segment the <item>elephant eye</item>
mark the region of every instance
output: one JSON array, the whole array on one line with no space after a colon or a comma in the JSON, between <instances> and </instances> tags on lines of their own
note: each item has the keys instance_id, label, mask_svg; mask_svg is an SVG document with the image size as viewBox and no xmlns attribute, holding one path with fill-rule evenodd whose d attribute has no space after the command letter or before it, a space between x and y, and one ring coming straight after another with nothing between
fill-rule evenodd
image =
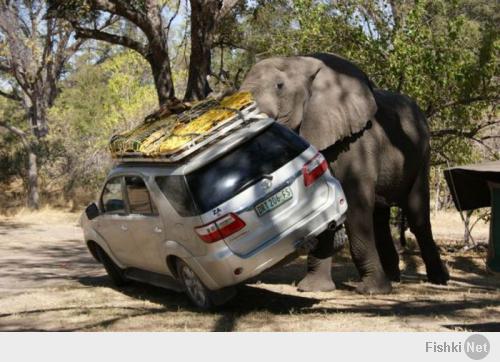
<instances>
[{"instance_id":1,"label":"elephant eye","mask_svg":"<svg viewBox=\"0 0 500 362\"><path fill-rule=\"evenodd\" d=\"M276 84L276 88L279 90L281 90L283 88L284 84L283 82L280 82Z\"/></svg>"}]
</instances>

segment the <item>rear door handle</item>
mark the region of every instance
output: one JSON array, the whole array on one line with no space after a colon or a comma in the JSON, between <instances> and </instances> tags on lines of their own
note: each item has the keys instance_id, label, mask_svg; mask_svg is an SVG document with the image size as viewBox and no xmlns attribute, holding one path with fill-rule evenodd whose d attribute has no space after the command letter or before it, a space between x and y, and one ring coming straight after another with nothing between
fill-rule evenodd
<instances>
[{"instance_id":1,"label":"rear door handle","mask_svg":"<svg viewBox=\"0 0 500 362\"><path fill-rule=\"evenodd\" d=\"M121 225L121 230L123 231L127 231L128 229L129 228L125 225Z\"/></svg>"}]
</instances>

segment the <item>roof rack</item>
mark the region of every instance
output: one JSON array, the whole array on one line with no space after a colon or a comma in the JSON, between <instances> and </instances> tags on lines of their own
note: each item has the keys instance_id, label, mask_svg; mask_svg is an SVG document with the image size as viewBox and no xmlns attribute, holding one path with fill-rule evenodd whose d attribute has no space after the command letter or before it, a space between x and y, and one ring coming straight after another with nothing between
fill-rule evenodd
<instances>
[{"instance_id":1,"label":"roof rack","mask_svg":"<svg viewBox=\"0 0 500 362\"><path fill-rule=\"evenodd\" d=\"M166 152L155 156L146 156L141 152L128 152L122 155L113 158L120 162L143 162L176 163L200 151L210 145L225 137L228 133L244 126L251 122L263 119L268 118L266 115L260 112L255 102L253 102L249 105L241 110L232 109L236 114L217 124L207 132L197 135L191 140L179 148L170 152Z\"/></svg>"}]
</instances>

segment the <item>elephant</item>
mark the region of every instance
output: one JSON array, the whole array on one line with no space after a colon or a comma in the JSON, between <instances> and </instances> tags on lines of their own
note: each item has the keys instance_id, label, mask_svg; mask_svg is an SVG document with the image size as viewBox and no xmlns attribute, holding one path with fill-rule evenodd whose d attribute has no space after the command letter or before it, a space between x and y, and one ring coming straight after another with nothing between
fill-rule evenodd
<instances>
[{"instance_id":1,"label":"elephant","mask_svg":"<svg viewBox=\"0 0 500 362\"><path fill-rule=\"evenodd\" d=\"M401 94L374 88L367 75L355 64L335 54L320 53L306 56L274 57L257 62L248 72L241 85L240 90L250 92L262 112L295 131L321 152L329 163L331 172L341 182L348 204L347 218L345 223L352 258L361 278L355 290L363 294L391 293L392 288L391 281L400 281L399 259L391 235L389 226L390 206L397 205L403 209L411 231L416 237L426 269L428 281L437 284L446 284L449 279L449 273L442 261L431 231L428 180L430 153L430 134L425 116L413 100ZM298 285L299 290L306 291L333 290L335 287L331 275L333 233L330 229L318 237L318 245L307 257L307 274Z\"/></svg>"}]
</instances>

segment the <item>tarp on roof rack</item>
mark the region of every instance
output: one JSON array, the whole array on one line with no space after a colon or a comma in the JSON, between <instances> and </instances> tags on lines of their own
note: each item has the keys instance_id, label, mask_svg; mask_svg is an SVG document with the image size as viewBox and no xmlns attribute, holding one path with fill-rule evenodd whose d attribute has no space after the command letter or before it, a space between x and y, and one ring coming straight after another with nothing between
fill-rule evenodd
<instances>
[{"instance_id":1,"label":"tarp on roof rack","mask_svg":"<svg viewBox=\"0 0 500 362\"><path fill-rule=\"evenodd\" d=\"M122 159L133 158L160 158L178 153L187 148L191 148L211 134L237 118L242 118L249 114L249 110L256 111L256 107L250 92L239 92L219 100L208 100L199 102L189 109L180 114L173 114L163 118L147 121L133 129L113 136L109 145L112 157Z\"/></svg>"}]
</instances>

